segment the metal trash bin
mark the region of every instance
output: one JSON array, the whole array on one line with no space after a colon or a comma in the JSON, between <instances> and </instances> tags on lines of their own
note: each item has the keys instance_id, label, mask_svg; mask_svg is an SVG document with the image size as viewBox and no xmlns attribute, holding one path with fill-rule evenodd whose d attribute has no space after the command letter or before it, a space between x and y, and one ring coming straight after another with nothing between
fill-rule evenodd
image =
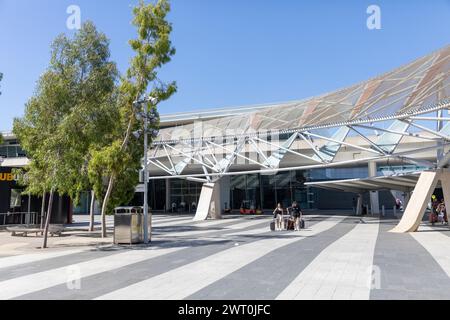
<instances>
[{"instance_id":1,"label":"metal trash bin","mask_svg":"<svg viewBox=\"0 0 450 320\"><path fill-rule=\"evenodd\" d=\"M136 244L143 243L143 222L144 220L142 207L119 207L114 209L114 244Z\"/></svg>"}]
</instances>

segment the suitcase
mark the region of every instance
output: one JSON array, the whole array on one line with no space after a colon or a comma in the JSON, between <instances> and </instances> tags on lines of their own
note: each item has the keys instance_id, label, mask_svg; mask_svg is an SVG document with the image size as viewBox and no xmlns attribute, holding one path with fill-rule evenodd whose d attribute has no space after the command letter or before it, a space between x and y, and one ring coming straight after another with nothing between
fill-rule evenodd
<instances>
[{"instance_id":1,"label":"suitcase","mask_svg":"<svg viewBox=\"0 0 450 320\"><path fill-rule=\"evenodd\" d=\"M300 222L300 229L305 229L305 220L301 219Z\"/></svg>"},{"instance_id":2,"label":"suitcase","mask_svg":"<svg viewBox=\"0 0 450 320\"><path fill-rule=\"evenodd\" d=\"M270 229L271 231L275 231L275 221L272 221L270 224Z\"/></svg>"},{"instance_id":3,"label":"suitcase","mask_svg":"<svg viewBox=\"0 0 450 320\"><path fill-rule=\"evenodd\" d=\"M430 214L430 223L434 224L434 223L438 222L438 215L436 213L432 212Z\"/></svg>"},{"instance_id":4,"label":"suitcase","mask_svg":"<svg viewBox=\"0 0 450 320\"><path fill-rule=\"evenodd\" d=\"M287 229L288 231L295 230L295 221L291 220L288 220L287 225Z\"/></svg>"}]
</instances>

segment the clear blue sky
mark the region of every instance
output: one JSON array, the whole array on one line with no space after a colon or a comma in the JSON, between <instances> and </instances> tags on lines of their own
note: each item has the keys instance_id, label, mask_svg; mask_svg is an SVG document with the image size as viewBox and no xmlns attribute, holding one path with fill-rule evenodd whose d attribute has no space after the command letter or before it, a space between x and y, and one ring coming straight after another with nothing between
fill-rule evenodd
<instances>
[{"instance_id":1,"label":"clear blue sky","mask_svg":"<svg viewBox=\"0 0 450 320\"><path fill-rule=\"evenodd\" d=\"M340 88L382 73L442 47L450 43L450 0L341 1L259 0L173 0L170 18L174 28L172 40L177 49L177 56L163 70L162 79L178 81L179 91L172 99L159 107L162 114L202 109L296 100ZM118 64L121 71L125 70L131 54L127 41L136 34L130 23L133 0L0 0L0 71L5 75L1 84L0 109L0 130L9 130L12 126L12 119L23 114L24 104L33 93L36 81L48 65L50 44L59 33L72 33L66 27L67 7L72 4L80 5L82 12L82 20L92 20L111 40L112 57ZM372 4L380 5L382 14L382 30L367 30L367 7Z\"/></svg>"}]
</instances>

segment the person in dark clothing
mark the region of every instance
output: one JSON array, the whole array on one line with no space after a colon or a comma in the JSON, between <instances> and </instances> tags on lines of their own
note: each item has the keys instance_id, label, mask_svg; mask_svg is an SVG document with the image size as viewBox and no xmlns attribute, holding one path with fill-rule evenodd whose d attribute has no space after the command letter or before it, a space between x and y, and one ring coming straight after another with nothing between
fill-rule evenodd
<instances>
[{"instance_id":1,"label":"person in dark clothing","mask_svg":"<svg viewBox=\"0 0 450 320\"><path fill-rule=\"evenodd\" d=\"M437 210L438 214L438 220L443 224L448 224L447 212L446 211L445 201L442 199L440 204L439 205Z\"/></svg>"},{"instance_id":2,"label":"person in dark clothing","mask_svg":"<svg viewBox=\"0 0 450 320\"><path fill-rule=\"evenodd\" d=\"M439 216L438 208L440 203L437 199L435 195L432 196L432 201L430 217L430 221L432 224L433 226L437 221L438 223L438 214Z\"/></svg>"},{"instance_id":3,"label":"person in dark clothing","mask_svg":"<svg viewBox=\"0 0 450 320\"><path fill-rule=\"evenodd\" d=\"M301 225L300 225L302 217L302 212L300 207L296 201L294 201L291 208L291 212L292 216L294 219L294 230L296 231L300 231L300 229Z\"/></svg>"}]
</instances>

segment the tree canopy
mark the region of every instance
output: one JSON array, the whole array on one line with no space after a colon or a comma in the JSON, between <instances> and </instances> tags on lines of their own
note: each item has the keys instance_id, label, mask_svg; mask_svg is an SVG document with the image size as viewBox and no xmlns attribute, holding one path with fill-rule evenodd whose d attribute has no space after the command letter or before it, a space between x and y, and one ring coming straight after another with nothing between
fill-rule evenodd
<instances>
[{"instance_id":1,"label":"tree canopy","mask_svg":"<svg viewBox=\"0 0 450 320\"><path fill-rule=\"evenodd\" d=\"M26 169L27 173L24 177L27 193L40 195L46 191L53 191L71 196L77 203L80 192L89 189L89 181L87 171L91 146L107 144L111 140L112 130L119 119L116 89L118 73L115 63L110 61L109 41L104 34L97 31L93 23L87 21L72 39L64 35L58 36L52 45L50 65L38 81L35 93L26 105L24 117L14 120L14 132L30 159L30 164Z\"/></svg>"},{"instance_id":2,"label":"tree canopy","mask_svg":"<svg viewBox=\"0 0 450 320\"><path fill-rule=\"evenodd\" d=\"M134 54L127 72L120 78L115 64L110 60L109 41L103 33L98 32L93 23L87 21L72 39L64 35L58 36L51 46L51 58L49 66L38 82L35 93L27 103L24 117L14 120L14 132L31 161L23 178L27 193L39 195L45 192L67 194L77 202L80 192L94 189L97 199L102 199L102 236L106 236L105 214L112 213L112 208L129 202L134 195L143 156L143 137L134 138L132 132L142 129L142 124L137 119L133 103L148 92L159 101L166 100L176 92L176 82L165 83L158 76L159 69L170 61L175 52L170 39L172 27L167 18L170 8L169 0L159 0L155 3L147 4L141 0L133 10L133 24L137 30L137 37L129 42ZM156 112L156 106L146 105L146 111L152 109ZM153 123L151 129L156 129L159 124Z\"/></svg>"},{"instance_id":3,"label":"tree canopy","mask_svg":"<svg viewBox=\"0 0 450 320\"><path fill-rule=\"evenodd\" d=\"M86 188L88 184L87 177L87 165L90 146L106 143L111 133L111 125L118 121L115 88L118 76L116 65L110 61L109 42L105 35L97 31L93 23L87 21L71 40L66 35L61 35L53 42L50 65L47 70L39 80L35 94L27 103L24 118L14 120L14 132L31 160L29 171L38 163L41 170L48 171L47 167L55 158L59 158L57 167L49 171L63 174L61 180L57 179L53 182L58 182L58 191L70 195L76 199L79 192ZM28 183L28 188L39 194L43 190L34 190L33 184Z\"/></svg>"}]
</instances>

